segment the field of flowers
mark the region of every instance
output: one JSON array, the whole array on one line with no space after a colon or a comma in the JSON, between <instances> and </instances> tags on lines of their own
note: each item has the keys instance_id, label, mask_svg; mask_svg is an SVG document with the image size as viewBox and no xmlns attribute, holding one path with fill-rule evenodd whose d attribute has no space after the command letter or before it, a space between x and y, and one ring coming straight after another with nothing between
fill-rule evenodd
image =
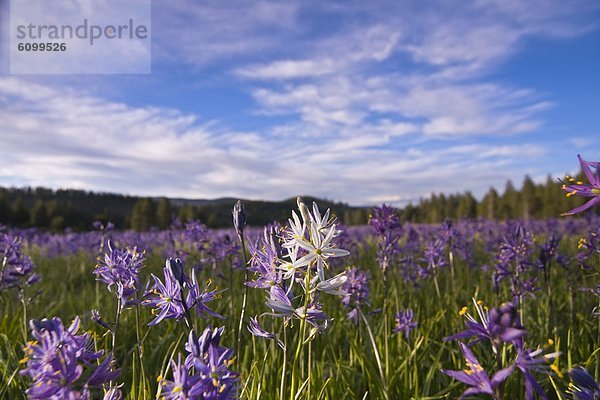
<instances>
[{"instance_id":1,"label":"field of flowers","mask_svg":"<svg viewBox=\"0 0 600 400\"><path fill-rule=\"evenodd\" d=\"M436 399L464 397L502 399L599 399L598 377L600 373L600 219L593 217L530 221L447 221L440 225L404 225L390 206L375 207L367 226L344 228L330 214L299 200L285 227L275 224L263 228L246 227L243 203L234 205L232 230L208 230L197 220L167 230L142 233L117 231L98 223L94 232L56 234L2 228L0 239L0 393L1 399L230 399Z\"/></svg>"}]
</instances>

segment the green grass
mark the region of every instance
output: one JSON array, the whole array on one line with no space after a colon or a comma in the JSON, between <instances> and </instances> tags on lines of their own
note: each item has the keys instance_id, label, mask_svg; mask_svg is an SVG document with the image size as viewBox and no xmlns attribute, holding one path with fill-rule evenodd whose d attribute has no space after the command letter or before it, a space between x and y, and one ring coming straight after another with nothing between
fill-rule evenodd
<instances>
[{"instance_id":1,"label":"green grass","mask_svg":"<svg viewBox=\"0 0 600 400\"><path fill-rule=\"evenodd\" d=\"M417 288L404 282L393 268L388 278L388 296L384 306L382 277L376 262L374 248L365 244L358 253L348 257L347 265L355 265L370 273L371 306L364 309L383 365L383 380L380 373L365 324L355 325L344 318L347 311L336 297L323 295L324 309L333 320L332 326L312 341L310 390L312 399L385 399L385 380L389 399L456 399L466 387L441 373L440 369L464 369L464 361L456 341L444 342L443 338L464 329L463 319L457 312L474 298L483 300L487 306L495 306L510 298L505 286L498 294L493 291L490 273L456 262L454 283L447 268L439 271L440 298L431 280L425 281ZM592 294L576 290L581 284L590 287L597 283L597 277L587 275L572 265L567 269L554 265L551 278L554 294L556 332L551 327L550 300L545 290L538 291L535 298L527 298L524 303L524 324L530 333L526 339L528 348L544 345L550 337L562 354L556 364L563 373L575 365L585 365L592 374L597 373L600 363L598 319L590 316L598 301ZM92 273L96 255L83 253L73 256L49 259L34 251L31 255L42 278L41 282L27 289L27 295L33 297L27 308L27 318L61 317L66 325L77 315L82 316L82 329L92 331L98 348L110 349L110 335L90 320L90 309L97 308L106 320L113 320L116 300L103 284L97 284ZM170 356L182 351L186 333L182 322L165 320L153 328L146 325L152 318L148 309L141 307L140 312L140 332L143 337L143 374L136 344L135 309L124 310L118 332L116 354L122 373L119 380L128 399L154 399L157 388L156 376L164 375ZM240 373L239 391L244 399L278 399L283 353L273 342L252 336L244 330L242 350L232 368ZM24 341L22 307L14 290L0 294L0 399L21 399L30 382L18 374ZM217 270L201 271L199 281L211 278L218 287L227 288L220 300L211 304L217 312L228 317L225 321L195 319L196 327L201 330L209 324L226 327L222 345L235 348L235 337L243 290L243 271L237 270L230 274L229 265L220 265ZM391 335L396 311L412 308L419 325L406 341L404 335ZM251 288L246 315L250 317L267 311L263 291ZM523 382L517 373L507 380L505 398L524 399ZM149 255L142 273L142 283L153 273L160 276L164 260L157 255ZM482 343L474 347L475 352L491 374L491 353ZM538 373L539 380L552 399L559 397L548 377ZM562 250L572 255L576 252L576 237L563 241ZM561 377L554 375L552 379L559 390L564 391L568 384L568 376ZM279 331L283 321L264 319L266 330ZM287 341L291 350L296 342L297 328L287 328ZM306 350L298 365L303 372L308 370ZM483 263L486 255L478 251L475 256ZM289 363L294 351L288 351ZM574 307L568 302L571 295Z\"/></svg>"}]
</instances>

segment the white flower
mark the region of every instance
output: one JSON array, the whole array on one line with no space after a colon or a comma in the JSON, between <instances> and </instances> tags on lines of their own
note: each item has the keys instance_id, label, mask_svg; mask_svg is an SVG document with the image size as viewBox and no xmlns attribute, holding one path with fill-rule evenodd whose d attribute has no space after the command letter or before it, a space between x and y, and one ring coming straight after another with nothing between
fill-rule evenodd
<instances>
[{"instance_id":1,"label":"white flower","mask_svg":"<svg viewBox=\"0 0 600 400\"><path fill-rule=\"evenodd\" d=\"M335 226L331 226L323 238L317 230L316 226L311 226L311 243L303 239L297 240L297 244L309 253L298 260L298 265L301 266L310 265L316 258L317 266L317 272L320 280L325 282L324 266L327 266L326 260L331 257L336 257L345 256L351 254L346 250L334 248L331 242L335 235L336 231Z\"/></svg>"},{"instance_id":2,"label":"white flower","mask_svg":"<svg viewBox=\"0 0 600 400\"><path fill-rule=\"evenodd\" d=\"M346 282L348 278L345 272L343 272L325 281L320 282L316 285L316 289L320 291L334 295L339 295L343 296L347 294L346 292L340 289Z\"/></svg>"}]
</instances>

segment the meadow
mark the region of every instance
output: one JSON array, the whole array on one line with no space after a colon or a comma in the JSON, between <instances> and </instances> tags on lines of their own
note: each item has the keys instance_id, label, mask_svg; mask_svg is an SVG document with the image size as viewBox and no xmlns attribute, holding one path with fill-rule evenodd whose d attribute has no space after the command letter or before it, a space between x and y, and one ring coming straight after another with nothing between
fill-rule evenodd
<instances>
[{"instance_id":1,"label":"meadow","mask_svg":"<svg viewBox=\"0 0 600 400\"><path fill-rule=\"evenodd\" d=\"M593 385L600 375L600 274L599 218L591 216L530 221L449 221L436 225L401 223L392 207L377 207L364 226L345 228L316 206L299 203L287 226L245 227L243 208L233 208L234 223L231 230L209 230L198 221L175 225L170 230L145 232L117 231L98 223L94 232L55 234L33 230L2 230L3 261L0 288L0 398L8 399L37 398L172 399L452 399L461 397L503 399L593 399L600 395ZM65 330L78 315L80 330L65 333L56 320L41 322L44 318L60 317Z\"/></svg>"}]
</instances>

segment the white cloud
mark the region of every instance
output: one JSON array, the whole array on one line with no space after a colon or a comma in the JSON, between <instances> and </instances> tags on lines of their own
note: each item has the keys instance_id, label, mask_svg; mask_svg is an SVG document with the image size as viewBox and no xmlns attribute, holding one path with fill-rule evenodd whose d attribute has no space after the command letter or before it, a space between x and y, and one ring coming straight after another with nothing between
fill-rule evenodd
<instances>
[{"instance_id":1,"label":"white cloud","mask_svg":"<svg viewBox=\"0 0 600 400\"><path fill-rule=\"evenodd\" d=\"M523 49L528 38L570 37L589 31L591 24L576 25L567 17L579 7L562 2L536 3L537 10L517 0L414 4L394 1L382 8L363 3L281 2L261 0L254 3L209 1L192 3L175 0L167 4L154 2L153 19L155 70L167 69L169 74L181 74L189 85L217 81L235 94L251 94L255 109L226 109L217 120L206 120L195 113L162 106L148 106L138 97L136 106L110 99L102 84L92 81L94 89L81 89L48 80L0 77L0 134L2 138L0 184L67 186L124 193L209 198L228 196L280 199L304 193L362 205L385 201L399 204L426 196L433 192L470 190L479 195L493 185L502 188L507 178L521 177L526 167L533 168L532 176L547 172L541 160L548 158L544 145L535 144L545 123L544 112L557 105L549 93L489 78L502 63ZM228 117L245 113L260 121L253 130L236 129ZM182 93L182 101L192 110L190 97L206 95L199 91ZM161 71L149 79L161 80Z\"/></svg>"},{"instance_id":2,"label":"white cloud","mask_svg":"<svg viewBox=\"0 0 600 400\"><path fill-rule=\"evenodd\" d=\"M0 184L12 184L18 176L22 185L71 187L145 195L162 195L207 198L227 196L280 199L300 194L309 194L365 205L383 197L392 201L415 200L435 190L456 190L456 184L467 174L470 178L465 189L478 190L491 184L484 171L503 165L498 181L517 168L519 158L542 154L543 150L534 145L516 146L444 146L436 149L427 144L411 143L407 138L417 128L412 124L386 121L379 125L365 125L355 131L348 127L317 139L291 135L282 140L270 135L214 129L212 121L200 121L198 116L158 107L133 107L69 90L61 90L15 78L0 78L0 98L6 99L1 103L0 117L3 121L0 176ZM436 160L445 160L441 167Z\"/></svg>"}]
</instances>

